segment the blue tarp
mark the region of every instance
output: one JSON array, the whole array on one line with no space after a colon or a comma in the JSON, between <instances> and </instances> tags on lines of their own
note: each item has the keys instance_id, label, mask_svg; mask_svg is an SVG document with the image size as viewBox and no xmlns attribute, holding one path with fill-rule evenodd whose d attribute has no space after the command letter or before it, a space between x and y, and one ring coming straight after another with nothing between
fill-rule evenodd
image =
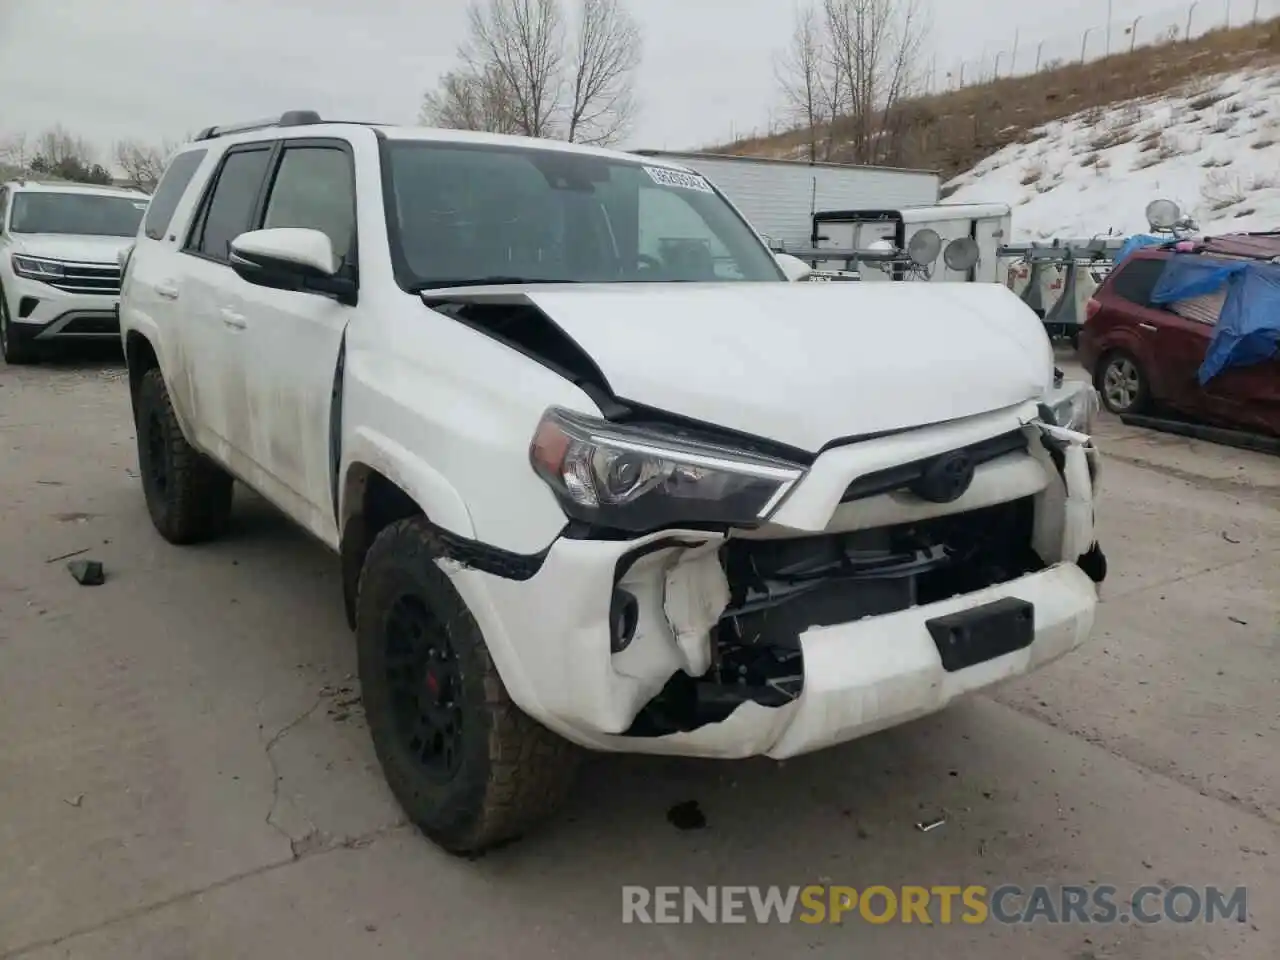
<instances>
[{"instance_id":1,"label":"blue tarp","mask_svg":"<svg viewBox=\"0 0 1280 960\"><path fill-rule=\"evenodd\" d=\"M1170 238L1166 236L1142 235L1133 235L1128 238L1118 252L1113 262L1116 266L1120 263L1135 250L1148 246L1169 242Z\"/></svg>"},{"instance_id":2,"label":"blue tarp","mask_svg":"<svg viewBox=\"0 0 1280 960\"><path fill-rule=\"evenodd\" d=\"M1192 255L1175 255L1170 257L1151 295L1151 303L1164 304L1214 293L1226 285L1226 299L1198 375L1201 386L1229 367L1244 366L1268 360L1280 351L1280 265L1254 261L1227 261Z\"/></svg>"}]
</instances>

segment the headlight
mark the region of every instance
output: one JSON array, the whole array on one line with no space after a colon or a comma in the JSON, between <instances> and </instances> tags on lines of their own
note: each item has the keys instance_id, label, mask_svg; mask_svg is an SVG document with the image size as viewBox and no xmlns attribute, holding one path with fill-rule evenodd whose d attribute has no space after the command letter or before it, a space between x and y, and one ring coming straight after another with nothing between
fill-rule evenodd
<instances>
[{"instance_id":1,"label":"headlight","mask_svg":"<svg viewBox=\"0 0 1280 960\"><path fill-rule=\"evenodd\" d=\"M41 280L57 279L64 276L64 266L57 262L16 255L12 255L11 261L14 272L19 276L30 279Z\"/></svg>"},{"instance_id":2,"label":"headlight","mask_svg":"<svg viewBox=\"0 0 1280 960\"><path fill-rule=\"evenodd\" d=\"M530 460L536 472L552 487L567 515L575 519L630 532L644 532L680 524L754 526L766 519L805 472L794 464L651 429L614 424L554 408L546 412L530 445Z\"/></svg>"},{"instance_id":3,"label":"headlight","mask_svg":"<svg viewBox=\"0 0 1280 960\"><path fill-rule=\"evenodd\" d=\"M1049 407L1053 415L1055 425L1085 434L1091 434L1095 431L1096 421L1099 409L1099 402L1097 392L1090 384L1082 382L1067 383L1057 393L1063 394L1053 400Z\"/></svg>"}]
</instances>

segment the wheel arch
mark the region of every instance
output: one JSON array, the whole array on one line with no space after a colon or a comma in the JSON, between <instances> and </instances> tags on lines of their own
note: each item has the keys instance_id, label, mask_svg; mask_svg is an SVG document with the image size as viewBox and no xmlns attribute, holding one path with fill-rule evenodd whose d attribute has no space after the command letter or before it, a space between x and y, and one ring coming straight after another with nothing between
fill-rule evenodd
<instances>
[{"instance_id":1,"label":"wheel arch","mask_svg":"<svg viewBox=\"0 0 1280 960\"><path fill-rule=\"evenodd\" d=\"M526 580L537 574L552 544L536 554L519 554L475 540L471 518L460 495L443 477L421 464L415 468L393 469L363 460L348 463L341 482L339 551L341 560L344 607L349 626L354 629L359 580L368 550L382 529L400 520L420 516L426 521L442 556L474 569L507 579Z\"/></svg>"},{"instance_id":2,"label":"wheel arch","mask_svg":"<svg viewBox=\"0 0 1280 960\"><path fill-rule=\"evenodd\" d=\"M160 368L160 364L158 354L154 346L145 334L137 330L129 330L125 336L124 349L132 409L136 420L138 393L143 378L150 370Z\"/></svg>"}]
</instances>

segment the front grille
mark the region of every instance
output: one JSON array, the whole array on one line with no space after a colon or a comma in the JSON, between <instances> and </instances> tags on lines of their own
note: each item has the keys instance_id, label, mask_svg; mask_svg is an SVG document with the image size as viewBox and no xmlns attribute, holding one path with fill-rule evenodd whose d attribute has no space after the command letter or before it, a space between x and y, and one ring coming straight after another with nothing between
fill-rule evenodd
<instances>
[{"instance_id":1,"label":"front grille","mask_svg":"<svg viewBox=\"0 0 1280 960\"><path fill-rule=\"evenodd\" d=\"M841 499L843 503L864 499L910 487L923 479L929 467L937 458L962 451L968 455L971 464L975 467L1011 453L1027 450L1027 439L1021 430L1015 430L946 453L873 472L858 478L847 487Z\"/></svg>"},{"instance_id":2,"label":"front grille","mask_svg":"<svg viewBox=\"0 0 1280 960\"><path fill-rule=\"evenodd\" d=\"M116 295L120 292L121 280L121 270L118 264L68 262L62 264L63 276L44 281L52 287L69 293L99 295Z\"/></svg>"}]
</instances>

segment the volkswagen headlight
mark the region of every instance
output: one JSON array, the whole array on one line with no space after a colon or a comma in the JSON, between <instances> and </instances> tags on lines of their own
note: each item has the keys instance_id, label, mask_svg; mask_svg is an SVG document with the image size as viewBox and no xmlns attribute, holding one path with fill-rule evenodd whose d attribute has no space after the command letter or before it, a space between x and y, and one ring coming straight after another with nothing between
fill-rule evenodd
<instances>
[{"instance_id":1,"label":"volkswagen headlight","mask_svg":"<svg viewBox=\"0 0 1280 960\"><path fill-rule=\"evenodd\" d=\"M65 272L63 264L53 261L14 254L11 258L11 263L15 274L23 278L46 281L62 278Z\"/></svg>"},{"instance_id":2,"label":"volkswagen headlight","mask_svg":"<svg viewBox=\"0 0 1280 960\"><path fill-rule=\"evenodd\" d=\"M544 414L529 448L534 471L553 489L568 517L623 531L640 533L677 525L755 526L766 520L804 473L803 468L795 464L656 429L607 422L553 407Z\"/></svg>"}]
</instances>

